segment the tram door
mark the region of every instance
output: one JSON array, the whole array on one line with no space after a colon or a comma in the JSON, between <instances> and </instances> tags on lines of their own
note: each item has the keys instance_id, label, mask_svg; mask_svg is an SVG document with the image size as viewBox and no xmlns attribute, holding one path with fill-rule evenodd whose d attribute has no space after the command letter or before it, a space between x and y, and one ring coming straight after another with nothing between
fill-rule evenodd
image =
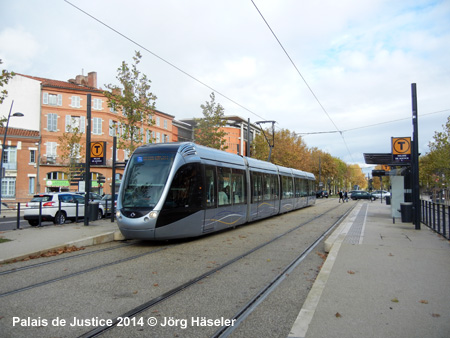
<instances>
[{"instance_id":1,"label":"tram door","mask_svg":"<svg viewBox=\"0 0 450 338\"><path fill-rule=\"evenodd\" d=\"M204 234L205 233L213 231L217 225L217 219L216 215L217 211L217 186L216 171L216 167L212 166L205 166L205 186L206 206L205 217L202 230Z\"/></svg>"}]
</instances>

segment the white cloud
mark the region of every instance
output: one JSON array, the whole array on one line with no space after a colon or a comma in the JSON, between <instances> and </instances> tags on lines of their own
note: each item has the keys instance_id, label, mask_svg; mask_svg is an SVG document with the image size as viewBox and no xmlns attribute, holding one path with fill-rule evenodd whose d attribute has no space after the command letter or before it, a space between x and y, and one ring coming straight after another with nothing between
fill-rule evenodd
<instances>
[{"instance_id":1,"label":"white cloud","mask_svg":"<svg viewBox=\"0 0 450 338\"><path fill-rule=\"evenodd\" d=\"M0 33L0 54L3 60L3 67L11 69L28 69L32 64L40 49L40 47L34 36L23 28L4 28Z\"/></svg>"}]
</instances>

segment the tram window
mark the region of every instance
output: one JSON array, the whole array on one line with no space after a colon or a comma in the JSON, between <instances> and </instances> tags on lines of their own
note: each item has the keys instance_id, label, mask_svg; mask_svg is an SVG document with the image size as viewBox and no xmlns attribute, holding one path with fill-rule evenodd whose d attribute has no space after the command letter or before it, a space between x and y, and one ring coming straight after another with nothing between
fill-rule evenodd
<instances>
[{"instance_id":1,"label":"tram window","mask_svg":"<svg viewBox=\"0 0 450 338\"><path fill-rule=\"evenodd\" d=\"M272 193L273 199L278 200L279 198L279 185L278 176L276 175L272 175L273 180Z\"/></svg>"},{"instance_id":2,"label":"tram window","mask_svg":"<svg viewBox=\"0 0 450 338\"><path fill-rule=\"evenodd\" d=\"M172 182L164 207L167 208L201 208L202 192L201 182L200 167L198 164L188 164L179 168Z\"/></svg>"},{"instance_id":3,"label":"tram window","mask_svg":"<svg viewBox=\"0 0 450 338\"><path fill-rule=\"evenodd\" d=\"M262 201L262 175L263 174L254 172L251 174L252 184L252 203L256 203L257 202Z\"/></svg>"},{"instance_id":4,"label":"tram window","mask_svg":"<svg viewBox=\"0 0 450 338\"><path fill-rule=\"evenodd\" d=\"M304 179L300 178L295 178L295 196L297 197L301 197L306 196L306 195L304 191L304 183L305 183Z\"/></svg>"},{"instance_id":5,"label":"tram window","mask_svg":"<svg viewBox=\"0 0 450 338\"><path fill-rule=\"evenodd\" d=\"M205 168L206 192L206 203L207 207L216 207L216 193L215 172L215 167L210 166L206 166Z\"/></svg>"},{"instance_id":6,"label":"tram window","mask_svg":"<svg viewBox=\"0 0 450 338\"><path fill-rule=\"evenodd\" d=\"M219 167L217 168L218 178L218 204L219 206L223 205L227 205L231 204L231 169L229 168Z\"/></svg>"},{"instance_id":7,"label":"tram window","mask_svg":"<svg viewBox=\"0 0 450 338\"><path fill-rule=\"evenodd\" d=\"M233 169L232 172L232 200L233 204L238 204L245 203L246 199L245 178L245 171L243 170L237 169Z\"/></svg>"},{"instance_id":8,"label":"tram window","mask_svg":"<svg viewBox=\"0 0 450 338\"><path fill-rule=\"evenodd\" d=\"M282 176L282 185L283 195L283 199L292 198L293 196L293 182L291 177L286 176Z\"/></svg>"},{"instance_id":9,"label":"tram window","mask_svg":"<svg viewBox=\"0 0 450 338\"><path fill-rule=\"evenodd\" d=\"M271 179L271 175L267 174L263 174L265 175L262 175L264 179L263 186L263 200L271 200L271 186L272 184Z\"/></svg>"}]
</instances>

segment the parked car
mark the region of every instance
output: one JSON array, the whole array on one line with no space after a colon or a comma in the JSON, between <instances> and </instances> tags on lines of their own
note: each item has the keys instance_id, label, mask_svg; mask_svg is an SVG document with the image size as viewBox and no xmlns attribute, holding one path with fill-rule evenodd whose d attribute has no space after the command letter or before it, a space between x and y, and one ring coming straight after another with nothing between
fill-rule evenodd
<instances>
[{"instance_id":1,"label":"parked car","mask_svg":"<svg viewBox=\"0 0 450 338\"><path fill-rule=\"evenodd\" d=\"M92 202L97 202L99 205L99 215L98 219L100 219L104 216L106 215L105 210L104 204L102 204L102 196L101 196L98 194L91 192L90 193L89 197L90 195L89 201ZM76 194L83 196L83 200L86 193L84 192L76 192ZM100 214L101 211L101 216Z\"/></svg>"},{"instance_id":2,"label":"parked car","mask_svg":"<svg viewBox=\"0 0 450 338\"><path fill-rule=\"evenodd\" d=\"M352 191L350 198L353 200L366 199L373 200L371 201L375 200L375 197L370 193L366 191Z\"/></svg>"},{"instance_id":3,"label":"parked car","mask_svg":"<svg viewBox=\"0 0 450 338\"><path fill-rule=\"evenodd\" d=\"M317 191L316 194L316 198L328 198L328 192L325 190L320 190L322 191Z\"/></svg>"},{"instance_id":4,"label":"parked car","mask_svg":"<svg viewBox=\"0 0 450 338\"><path fill-rule=\"evenodd\" d=\"M106 212L105 215L111 213L112 198L112 194L107 194L103 196L100 202ZM117 205L117 201L118 195L116 192L114 200L115 206L116 207Z\"/></svg>"},{"instance_id":5,"label":"parked car","mask_svg":"<svg viewBox=\"0 0 450 338\"><path fill-rule=\"evenodd\" d=\"M78 194L66 192L61 193L45 193L34 195L31 201L26 204L27 208L24 212L24 219L32 226L37 226L39 222L39 205L42 201L42 210L41 221L52 221L56 224L63 224L67 219L71 220L75 220L77 213L77 200L78 202L78 217L84 217L84 197ZM61 210L59 210L59 204L61 201Z\"/></svg>"},{"instance_id":6,"label":"parked car","mask_svg":"<svg viewBox=\"0 0 450 338\"><path fill-rule=\"evenodd\" d=\"M372 194L376 199L378 199L382 197L384 199L386 199L387 196L391 197L389 196L391 196L390 192L383 190L375 190L377 191L373 191Z\"/></svg>"}]
</instances>

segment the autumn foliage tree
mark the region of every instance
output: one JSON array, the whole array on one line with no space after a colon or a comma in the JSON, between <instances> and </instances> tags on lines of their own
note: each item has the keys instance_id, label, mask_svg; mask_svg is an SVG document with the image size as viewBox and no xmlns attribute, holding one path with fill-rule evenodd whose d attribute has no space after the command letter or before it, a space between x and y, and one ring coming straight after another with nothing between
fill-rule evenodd
<instances>
[{"instance_id":1,"label":"autumn foliage tree","mask_svg":"<svg viewBox=\"0 0 450 338\"><path fill-rule=\"evenodd\" d=\"M450 116L449 116L446 123L443 127L443 131L436 131L434 135L434 140L429 143L430 152L420 158L419 169L420 180L423 186L426 186L430 188L437 188L441 189L450 185Z\"/></svg>"},{"instance_id":2,"label":"autumn foliage tree","mask_svg":"<svg viewBox=\"0 0 450 338\"><path fill-rule=\"evenodd\" d=\"M304 170L309 170L311 166L309 150L301 137L286 129L284 129L275 132L274 145L271 156L271 162L278 165ZM255 158L262 160L267 161L269 153L269 146L265 138L261 133L255 137L253 144L253 152ZM272 136L271 131L265 130L266 135L270 135L270 139Z\"/></svg>"},{"instance_id":3,"label":"autumn foliage tree","mask_svg":"<svg viewBox=\"0 0 450 338\"><path fill-rule=\"evenodd\" d=\"M210 100L201 105L202 111L204 117L199 119L195 119L196 124L194 130L195 143L209 147L222 150L227 149L225 136L228 134L221 128L226 127L226 123L223 106L216 102L214 93L210 93Z\"/></svg>"},{"instance_id":4,"label":"autumn foliage tree","mask_svg":"<svg viewBox=\"0 0 450 338\"><path fill-rule=\"evenodd\" d=\"M308 148L306 144L300 136L286 129L275 132L275 138L274 146L271 157L271 162L278 165L294 168L313 173L316 178L316 190L322 189L329 190L336 192L341 189L350 190L354 185L358 185L363 189L367 187L367 182L361 169L358 165L347 165L344 161L316 148ZM255 137L252 145L252 157L262 160L267 161L269 153L269 146L264 136L260 134ZM271 138L272 134L269 130L265 130L266 135ZM319 178L323 185L319 188Z\"/></svg>"}]
</instances>

